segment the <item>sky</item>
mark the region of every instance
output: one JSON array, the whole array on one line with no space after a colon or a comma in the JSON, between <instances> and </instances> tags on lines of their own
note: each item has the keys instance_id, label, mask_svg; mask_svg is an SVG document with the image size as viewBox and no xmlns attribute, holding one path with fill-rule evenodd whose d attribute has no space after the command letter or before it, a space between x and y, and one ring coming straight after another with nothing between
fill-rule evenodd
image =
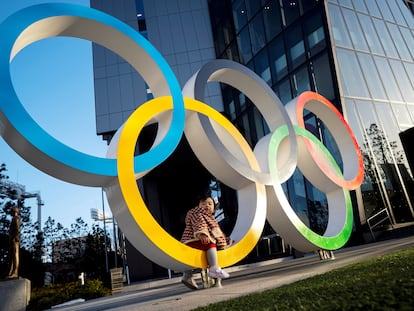
<instances>
[{"instance_id":1,"label":"sky","mask_svg":"<svg viewBox=\"0 0 414 311\"><path fill-rule=\"evenodd\" d=\"M65 144L77 150L96 156L105 157L108 145L96 133L92 55L92 43L82 39L58 37L35 42L24 49L14 58L10 66L14 87L20 100L30 115L51 135ZM41 210L41 220L42 226L49 216L67 228L80 216L91 227L94 222L89 211L93 208L110 212L105 196L102 201L102 188L80 186L61 181L42 172L32 166L18 155L0 137L0 163L5 163L7 168L5 174L9 176L9 181L18 183L26 187L26 192L39 192L44 205ZM0 22L15 12L25 7L37 4L51 2L60 2L71 3L89 6L89 0L42 1L28 0L0 1ZM32 206L32 220L37 222L37 202L35 198L25 200L25 206Z\"/></svg>"}]
</instances>

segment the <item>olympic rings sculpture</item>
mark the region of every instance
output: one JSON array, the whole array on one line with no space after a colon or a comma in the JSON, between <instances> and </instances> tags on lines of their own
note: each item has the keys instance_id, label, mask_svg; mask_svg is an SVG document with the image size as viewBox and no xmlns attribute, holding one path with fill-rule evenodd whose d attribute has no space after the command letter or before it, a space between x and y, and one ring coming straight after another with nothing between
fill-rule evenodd
<instances>
[{"instance_id":1,"label":"olympic rings sculpture","mask_svg":"<svg viewBox=\"0 0 414 311\"><path fill-rule=\"evenodd\" d=\"M305 252L321 248L331 250L341 248L351 236L353 218L349 191L358 188L363 180L363 161L357 141L343 117L329 101L314 92L305 92L284 106L268 85L250 69L229 60L214 60L206 64L181 88L171 69L156 49L136 31L113 17L91 8L69 4L42 4L26 8L12 15L0 25L0 34L6 34L0 43L0 133L11 148L35 167L59 179L80 185L101 187L105 189L113 215L130 242L144 255L161 266L180 271L195 267L205 267L207 263L204 252L186 246L168 234L152 216L141 195L136 181L165 160L175 149L184 133L201 163L220 181L237 190L239 210L232 236L237 243L219 253L220 264L225 267L236 263L245 257L257 244L266 220L292 246ZM106 158L94 157L73 149L56 140L43 130L26 112L15 93L11 79L9 64L15 55L26 46L36 41L55 36L67 36L86 39L102 45L121 56L138 71L151 88L155 98L137 108L113 137ZM254 103L270 129L270 133L261 139L253 150L231 122L211 107L203 103L205 86L210 82L222 82L238 89ZM297 166L313 185L326 194L329 208L328 224L324 235L317 235L301 221L290 205L281 185L292 176ZM329 129L337 144L343 162L341 170L331 154L316 137L306 130L303 116L305 108L319 117ZM141 130L151 122L158 122L157 136L151 150L136 156L134 150Z\"/></svg>"}]
</instances>

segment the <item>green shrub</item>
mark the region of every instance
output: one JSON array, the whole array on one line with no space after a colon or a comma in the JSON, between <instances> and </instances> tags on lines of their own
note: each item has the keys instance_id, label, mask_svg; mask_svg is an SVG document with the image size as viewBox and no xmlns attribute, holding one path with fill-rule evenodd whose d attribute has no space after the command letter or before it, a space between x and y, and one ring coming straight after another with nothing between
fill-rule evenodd
<instances>
[{"instance_id":1,"label":"green shrub","mask_svg":"<svg viewBox=\"0 0 414 311\"><path fill-rule=\"evenodd\" d=\"M63 284L50 285L38 288L34 288L31 293L31 297L28 309L33 311L49 309L53 306L72 300L81 298L88 300L100 297L111 295L111 290L105 287L104 286L102 281L98 280L86 280L83 286L78 283L80 282L74 282Z\"/></svg>"}]
</instances>

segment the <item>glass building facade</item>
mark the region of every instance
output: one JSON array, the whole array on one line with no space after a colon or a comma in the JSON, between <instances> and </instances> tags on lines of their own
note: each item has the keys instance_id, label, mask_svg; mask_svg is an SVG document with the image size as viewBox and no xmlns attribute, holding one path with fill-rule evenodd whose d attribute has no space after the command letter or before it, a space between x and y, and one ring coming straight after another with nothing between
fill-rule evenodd
<instances>
[{"instance_id":1,"label":"glass building facade","mask_svg":"<svg viewBox=\"0 0 414 311\"><path fill-rule=\"evenodd\" d=\"M337 60L338 78L341 82L341 101L347 118L361 145L365 163L365 180L361 188L364 217L369 218L383 210L387 211L393 224L404 223L413 219L413 177L400 134L413 127L414 81L414 39L413 35L414 17L403 1L329 1L328 6L331 23L334 48Z\"/></svg>"},{"instance_id":2,"label":"glass building facade","mask_svg":"<svg viewBox=\"0 0 414 311\"><path fill-rule=\"evenodd\" d=\"M166 59L183 85L196 70L210 59L223 58L242 63L257 73L275 92L284 104L308 89L329 99L342 112L355 134L362 150L365 168L365 178L361 188L352 193L355 222L354 240L369 242L375 237L370 230L402 225L414 221L414 187L411 163L414 163L414 151L410 151L411 130L414 126L414 22L412 1L402 0L176 0L167 1L133 0L109 1L91 0L91 6L109 13L127 22L150 40ZM102 47L94 46L94 56L97 126L98 132L108 140L136 107L150 98L151 94L142 79L124 61ZM183 140L181 148L169 162L141 182L148 201L157 206L153 212L170 232L178 236L182 225L180 218L189 207L180 206L178 216L166 211L168 203L159 198L161 193L172 194L164 189L170 183L180 184L181 188L172 191L181 197L201 186L216 181L191 157L186 163L195 162L196 176L183 176L178 183L165 177L171 175L171 166L176 166L190 149ZM267 133L268 129L254 103L236 89L223 84L215 84L208 88L206 102L226 115L241 131L252 147ZM322 234L326 226L328 207L325 195L317 189L298 170L284 185L285 192L299 217L313 230ZM289 255L288 249L271 227L266 226L261 243L249 257L253 260L260 260L269 255L278 256ZM319 137L341 163L334 137L318 117L307 111L305 118L307 127ZM237 207L233 207L237 195L219 183L214 183L230 223L237 213ZM204 181L194 187L194 180L201 176ZM152 275L163 274L162 270L153 269Z\"/></svg>"},{"instance_id":3,"label":"glass building facade","mask_svg":"<svg viewBox=\"0 0 414 311\"><path fill-rule=\"evenodd\" d=\"M413 126L413 50L414 46L412 4L397 0L357 1L280 0L266 1L214 1L209 1L217 57L230 59L245 64L263 78L273 89L284 104L306 90L312 90L326 97L342 112L356 134L363 153L366 177L356 199L358 207L355 211L359 218L359 224L373 226L385 217L393 224L412 221L414 213L412 202L412 173L399 134ZM230 87L222 86L225 110L235 124L244 129L244 134L252 146L266 133L266 127L255 107L249 100ZM286 185L286 192L301 218L315 230L323 230L323 222L311 216L314 208L327 210L326 200L298 171ZM307 123L314 128L323 142L335 153L336 146L329 132L318 118L309 113Z\"/></svg>"}]
</instances>

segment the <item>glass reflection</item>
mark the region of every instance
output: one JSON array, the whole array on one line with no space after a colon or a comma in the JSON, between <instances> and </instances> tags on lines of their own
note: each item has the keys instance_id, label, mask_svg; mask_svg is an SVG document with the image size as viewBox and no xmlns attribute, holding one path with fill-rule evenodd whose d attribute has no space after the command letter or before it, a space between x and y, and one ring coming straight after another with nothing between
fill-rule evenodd
<instances>
[{"instance_id":1,"label":"glass reflection","mask_svg":"<svg viewBox=\"0 0 414 311\"><path fill-rule=\"evenodd\" d=\"M369 16L362 14L358 14L358 17L364 30L364 34L366 38L369 47L372 53L383 55L385 55L379 38L373 24L371 19Z\"/></svg>"},{"instance_id":2,"label":"glass reflection","mask_svg":"<svg viewBox=\"0 0 414 311\"><path fill-rule=\"evenodd\" d=\"M387 96L383 85L371 55L363 53L358 53L358 58L366 80L372 98L377 99L381 99L386 100Z\"/></svg>"},{"instance_id":3,"label":"glass reflection","mask_svg":"<svg viewBox=\"0 0 414 311\"><path fill-rule=\"evenodd\" d=\"M394 76L387 59L383 57L375 56L374 55L374 60L378 69L380 73L381 78L384 83L383 84L386 92L390 101L402 101L402 97L400 91L399 92L399 87Z\"/></svg>"},{"instance_id":4,"label":"glass reflection","mask_svg":"<svg viewBox=\"0 0 414 311\"><path fill-rule=\"evenodd\" d=\"M343 17L340 10L338 6L334 5L329 5L329 12L332 25L333 36L335 41L335 44L339 46L348 47L352 48L352 44L348 33L346 30L345 21L344 23Z\"/></svg>"},{"instance_id":5,"label":"glass reflection","mask_svg":"<svg viewBox=\"0 0 414 311\"><path fill-rule=\"evenodd\" d=\"M338 57L340 74L341 74L342 83L344 90L344 95L349 96L363 97L368 98L369 94L367 90L367 87L356 57L355 53L352 51L341 49L337 50Z\"/></svg>"},{"instance_id":6,"label":"glass reflection","mask_svg":"<svg viewBox=\"0 0 414 311\"><path fill-rule=\"evenodd\" d=\"M356 16L355 12L347 9L343 9L344 18L349 30L351 38L354 48L359 50L368 51L368 47L364 37L363 32L361 28L358 20Z\"/></svg>"}]
</instances>

